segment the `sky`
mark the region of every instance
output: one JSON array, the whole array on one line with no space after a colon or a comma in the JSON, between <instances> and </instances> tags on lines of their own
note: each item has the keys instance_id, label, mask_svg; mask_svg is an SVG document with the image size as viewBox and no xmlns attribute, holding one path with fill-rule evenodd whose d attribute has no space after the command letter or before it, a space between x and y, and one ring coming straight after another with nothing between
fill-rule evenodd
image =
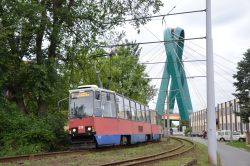
<instances>
[{"instance_id":1,"label":"sky","mask_svg":"<svg viewBox=\"0 0 250 166\"><path fill-rule=\"evenodd\" d=\"M218 1L212 0L212 32L213 42L215 86L215 105L234 99L232 93L236 92L233 86L234 79L231 76L236 73L237 64L242 58L242 56L250 46L250 12L249 8L250 4L250 0L220 0ZM179 27L184 29L186 38L201 37L206 36L206 12L197 13L165 17L163 22L162 18L153 19L145 25L141 27L139 35L137 32L132 26L126 25L123 30L125 30L127 39L139 42L156 41L163 40L163 31L168 27L172 28ZM206 0L164 0L164 6L159 13L155 15L162 14L173 13L197 10L201 10L206 8ZM206 108L206 78L202 77L198 78L188 79L188 83L193 109L194 112ZM204 40L199 40L185 41L183 56L183 60L206 60L206 41ZM142 45L142 50L140 58L140 63L149 62L164 62L166 58L164 44ZM206 76L206 63L204 62L183 63L187 76ZM163 67L164 64L151 65L147 64L146 72L148 73L149 77L154 78L162 77ZM161 79L152 79L151 84L155 86L159 90ZM149 103L150 108L155 109L155 105L158 96L156 95L153 100ZM178 112L178 108L176 105L174 112Z\"/></svg>"}]
</instances>

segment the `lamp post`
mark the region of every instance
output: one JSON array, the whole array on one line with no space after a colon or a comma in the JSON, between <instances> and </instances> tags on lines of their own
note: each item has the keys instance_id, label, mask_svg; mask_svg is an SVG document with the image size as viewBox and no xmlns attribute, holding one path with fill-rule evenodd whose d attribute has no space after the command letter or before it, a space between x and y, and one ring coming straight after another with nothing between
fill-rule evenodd
<instances>
[{"instance_id":1,"label":"lamp post","mask_svg":"<svg viewBox=\"0 0 250 166\"><path fill-rule=\"evenodd\" d=\"M211 0L206 0L206 56L207 62L206 60L207 72L207 100L208 116L207 121L208 119L208 126L207 124L208 130L208 157L209 163L213 165L217 165L217 149L216 130L216 126L215 109L214 111L215 105L215 100L214 79L214 75L213 54L213 45L212 34L211 13Z\"/></svg>"},{"instance_id":2,"label":"lamp post","mask_svg":"<svg viewBox=\"0 0 250 166\"><path fill-rule=\"evenodd\" d=\"M231 143L233 139L233 135L232 122L232 104L230 100L230 141Z\"/></svg>"},{"instance_id":3,"label":"lamp post","mask_svg":"<svg viewBox=\"0 0 250 166\"><path fill-rule=\"evenodd\" d=\"M166 108L164 110L164 118L163 131L163 135L164 137L168 137L169 135L169 125L170 127L169 120L169 116L168 115L169 113L168 94L166 90L166 102L164 102L164 107L166 103ZM165 120L165 116L167 116L167 124L166 126Z\"/></svg>"},{"instance_id":4,"label":"lamp post","mask_svg":"<svg viewBox=\"0 0 250 166\"><path fill-rule=\"evenodd\" d=\"M249 89L246 89L245 91L247 94L248 99L250 99L250 93ZM246 123L246 127L248 133L249 131L249 123ZM250 103L247 104L247 109L250 109Z\"/></svg>"},{"instance_id":5,"label":"lamp post","mask_svg":"<svg viewBox=\"0 0 250 166\"><path fill-rule=\"evenodd\" d=\"M167 136L171 135L170 134L170 125L169 112L169 96L167 91L167 105L166 109L167 121Z\"/></svg>"}]
</instances>

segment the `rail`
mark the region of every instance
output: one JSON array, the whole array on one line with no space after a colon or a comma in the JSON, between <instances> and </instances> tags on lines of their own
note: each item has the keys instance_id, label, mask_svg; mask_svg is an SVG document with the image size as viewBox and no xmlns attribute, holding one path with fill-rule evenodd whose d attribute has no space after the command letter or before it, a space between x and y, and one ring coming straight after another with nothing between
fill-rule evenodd
<instances>
[{"instance_id":1,"label":"rail","mask_svg":"<svg viewBox=\"0 0 250 166\"><path fill-rule=\"evenodd\" d=\"M114 166L112 165L126 166L139 165L146 164L165 159L172 157L178 156L184 153L189 151L195 147L195 146L194 142L191 141L186 139L174 137L170 137L180 142L181 144L178 146L174 148L157 154L145 156L127 160L120 161L109 163L103 164L98 166ZM189 145L189 146L184 143L185 142L186 142L191 145Z\"/></svg>"},{"instance_id":2,"label":"rail","mask_svg":"<svg viewBox=\"0 0 250 166\"><path fill-rule=\"evenodd\" d=\"M71 154L76 153L86 153L90 151L85 149L83 150L76 150L66 151L54 152L46 153L36 154L26 155L22 155L6 157L1 157L0 159L0 163L14 162L22 160L26 160L41 159L47 157L51 157L59 155Z\"/></svg>"}]
</instances>

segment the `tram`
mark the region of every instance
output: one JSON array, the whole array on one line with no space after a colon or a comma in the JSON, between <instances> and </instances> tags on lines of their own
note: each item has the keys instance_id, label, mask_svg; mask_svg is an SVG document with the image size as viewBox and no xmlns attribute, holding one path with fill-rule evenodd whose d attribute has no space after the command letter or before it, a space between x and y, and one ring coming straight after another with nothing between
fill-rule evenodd
<instances>
[{"instance_id":1,"label":"tram","mask_svg":"<svg viewBox=\"0 0 250 166\"><path fill-rule=\"evenodd\" d=\"M95 85L85 85L69 91L69 119L68 123L70 142L74 144L83 143L94 144L96 147L109 145L125 145L155 140L156 141L160 140L162 135L161 116L156 111L150 110L148 106L135 101L119 94L113 91L101 88Z\"/></svg>"}]
</instances>

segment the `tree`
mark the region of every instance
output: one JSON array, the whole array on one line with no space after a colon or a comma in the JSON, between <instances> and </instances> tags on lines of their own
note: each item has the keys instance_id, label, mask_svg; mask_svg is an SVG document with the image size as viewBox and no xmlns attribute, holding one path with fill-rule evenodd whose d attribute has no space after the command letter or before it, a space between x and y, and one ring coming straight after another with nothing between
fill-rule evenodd
<instances>
[{"instance_id":1,"label":"tree","mask_svg":"<svg viewBox=\"0 0 250 166\"><path fill-rule=\"evenodd\" d=\"M65 87L64 81L59 70L61 65L69 62L69 59L76 59L79 52L90 53L98 48L99 43L104 43L104 40L108 33L113 31L116 26L124 25L124 19L147 16L158 11L162 4L160 0L140 0L138 1L108 0L31 0L2 0L0 3L0 63L0 90L4 92L4 95L8 100L16 103L18 109L22 112L27 113L34 109L41 113L46 112L51 102L55 100L55 95ZM143 19L135 19L130 23L139 29L140 25L146 23L149 19L145 18Z\"/></svg>"},{"instance_id":2,"label":"tree","mask_svg":"<svg viewBox=\"0 0 250 166\"><path fill-rule=\"evenodd\" d=\"M154 87L149 84L150 80L146 78L149 76L145 73L145 66L141 64L138 63L140 51L138 47L131 48L127 47L121 47L121 48L117 50L117 56L113 57L112 58L112 68L111 73L112 77L111 86L110 86L112 90L116 91L119 93L146 104L150 101L155 94ZM106 82L108 81L107 79Z\"/></svg>"},{"instance_id":3,"label":"tree","mask_svg":"<svg viewBox=\"0 0 250 166\"><path fill-rule=\"evenodd\" d=\"M138 63L140 53L140 49L138 45L131 45L127 46L120 47L115 49L115 55L109 56L102 50L97 51L95 55L89 55L82 51L81 55L73 56L78 58L72 60L66 64L62 70L63 76L63 80L67 81L68 87L65 87L65 89L70 89L75 88L81 84L94 84L98 85L97 77L95 74L97 71L100 72L100 78L102 82L104 88L107 88L109 81L109 77L111 77L110 85L110 89L125 96L138 101L145 104L155 95L154 87L149 84L150 81L145 73L145 66ZM100 56L94 56L98 54Z\"/></svg>"},{"instance_id":4,"label":"tree","mask_svg":"<svg viewBox=\"0 0 250 166\"><path fill-rule=\"evenodd\" d=\"M238 63L237 70L238 70L236 74L232 75L234 76L232 77L236 79L236 82L234 82L234 86L236 87L236 93L234 93L234 96L239 99L240 108L240 112L236 114L239 115L244 123L249 123L250 111L250 91L249 93L250 87L250 49L248 49L246 53L243 54L243 60L242 60ZM249 133L249 127L247 124L247 130Z\"/></svg>"}]
</instances>

